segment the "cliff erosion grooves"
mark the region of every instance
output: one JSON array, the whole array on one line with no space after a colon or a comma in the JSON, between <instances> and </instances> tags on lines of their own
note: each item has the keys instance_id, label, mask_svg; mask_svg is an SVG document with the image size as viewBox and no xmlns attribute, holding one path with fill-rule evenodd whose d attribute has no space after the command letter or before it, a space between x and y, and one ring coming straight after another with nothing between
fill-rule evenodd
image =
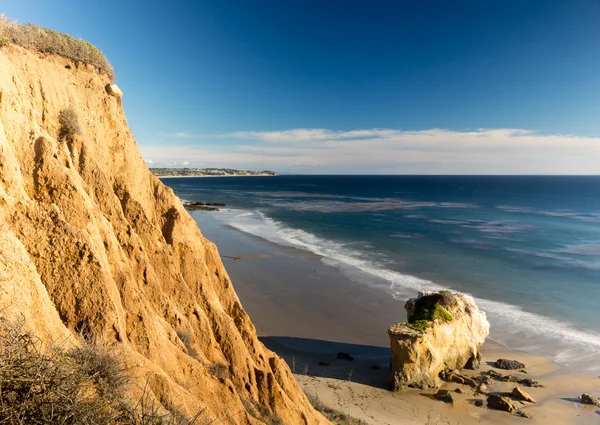
<instances>
[{"instance_id":1,"label":"cliff erosion grooves","mask_svg":"<svg viewBox=\"0 0 600 425\"><path fill-rule=\"evenodd\" d=\"M121 352L136 380L132 397L140 396L144 383L165 409L175 408L194 414L203 409L214 419L231 424L262 423L245 412L244 403L260 403L287 424L329 423L310 406L283 360L259 343L254 327L240 303L215 246L203 236L174 193L147 170L127 123L120 99L110 96L105 89L110 80L90 66L11 45L0 48L0 308L5 316L25 315L29 327L46 344L60 343L77 344L77 332L84 328L103 345L112 345ZM72 107L78 117L82 134L60 137L59 113ZM225 373L210 373L219 364L227 365Z\"/></svg>"}]
</instances>

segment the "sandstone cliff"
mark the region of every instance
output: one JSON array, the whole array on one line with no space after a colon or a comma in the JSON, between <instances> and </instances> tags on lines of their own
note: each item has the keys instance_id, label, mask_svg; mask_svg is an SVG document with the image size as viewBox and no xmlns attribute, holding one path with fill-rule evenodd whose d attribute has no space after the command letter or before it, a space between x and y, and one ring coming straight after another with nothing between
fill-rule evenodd
<instances>
[{"instance_id":1,"label":"sandstone cliff","mask_svg":"<svg viewBox=\"0 0 600 425\"><path fill-rule=\"evenodd\" d=\"M119 349L136 379L138 391L147 379L149 389L165 409L178 408L193 414L203 409L219 423L262 423L248 414L244 404L260 404L287 424L329 423L311 407L282 359L265 348L257 339L254 326L240 304L214 245L205 239L176 196L148 171L128 127L120 98L108 94L109 78L90 66L56 56L39 54L11 44L0 48L0 308L5 316L24 314L31 329L47 344L66 339L68 344L77 344L77 331L85 327L99 342ZM58 114L71 107L80 122L81 134L62 138Z\"/></svg>"},{"instance_id":2,"label":"sandstone cliff","mask_svg":"<svg viewBox=\"0 0 600 425\"><path fill-rule=\"evenodd\" d=\"M489 333L489 323L484 312L478 309L472 297L463 294L446 291L434 292L423 291L419 293L418 298L410 299L405 305L408 321L391 326L388 331L390 337L392 374L390 381L390 389L397 390L406 386L412 386L422 388L437 387L441 385L440 374L446 370L463 369L469 362L471 367L475 367L480 357L480 349Z\"/></svg>"}]
</instances>

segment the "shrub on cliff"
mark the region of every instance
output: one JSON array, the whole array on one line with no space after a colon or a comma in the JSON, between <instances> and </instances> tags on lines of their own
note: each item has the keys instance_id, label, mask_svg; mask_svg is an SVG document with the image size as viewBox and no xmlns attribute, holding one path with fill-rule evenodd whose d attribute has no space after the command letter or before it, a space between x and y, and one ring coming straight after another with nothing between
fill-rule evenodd
<instances>
[{"instance_id":1,"label":"shrub on cliff","mask_svg":"<svg viewBox=\"0 0 600 425\"><path fill-rule=\"evenodd\" d=\"M106 74L112 82L115 78L114 70L102 52L97 48L91 44L85 41L77 39L67 34L61 33L31 24L22 24L10 20L3 15L0 15L0 47L11 43L43 53L54 54L65 57L72 60L87 63L97 68L100 72Z\"/></svg>"},{"instance_id":2,"label":"shrub on cliff","mask_svg":"<svg viewBox=\"0 0 600 425\"><path fill-rule=\"evenodd\" d=\"M71 139L76 134L81 134L81 129L78 118L77 114L73 108L69 107L60 111L58 119L60 124L59 135L59 139L65 139L63 138Z\"/></svg>"}]
</instances>

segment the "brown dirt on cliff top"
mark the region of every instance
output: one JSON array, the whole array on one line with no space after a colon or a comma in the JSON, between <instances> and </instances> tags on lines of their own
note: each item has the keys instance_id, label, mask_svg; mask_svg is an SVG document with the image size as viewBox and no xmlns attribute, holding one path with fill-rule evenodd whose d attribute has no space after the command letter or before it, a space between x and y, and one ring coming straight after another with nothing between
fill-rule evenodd
<instances>
[{"instance_id":1,"label":"brown dirt on cliff top","mask_svg":"<svg viewBox=\"0 0 600 425\"><path fill-rule=\"evenodd\" d=\"M252 417L243 404L250 402L264 407L271 417L278 417L286 424L315 424L328 422L311 407L282 359L265 348L257 339L254 326L240 304L214 244L204 238L175 195L148 171L129 129L120 101L105 92L109 79L90 64L67 68L71 61L61 57L37 53L12 45L0 47L0 304L6 316L26 315L30 329L47 344L67 340L66 344L77 344L76 333L84 327L100 344L117 346L136 381L138 397L146 381L154 398L166 409L178 409L191 414L204 410L221 423L246 424L268 421ZM60 139L59 113L70 107L76 112L82 133ZM226 369L214 376L215 364L226 364Z\"/></svg>"}]
</instances>

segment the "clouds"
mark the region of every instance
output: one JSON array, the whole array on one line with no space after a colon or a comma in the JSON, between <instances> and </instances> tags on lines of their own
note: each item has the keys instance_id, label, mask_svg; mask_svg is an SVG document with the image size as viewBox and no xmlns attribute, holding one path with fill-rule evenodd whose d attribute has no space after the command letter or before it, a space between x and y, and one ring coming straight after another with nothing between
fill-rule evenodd
<instances>
[{"instance_id":1,"label":"clouds","mask_svg":"<svg viewBox=\"0 0 600 425\"><path fill-rule=\"evenodd\" d=\"M281 131L257 132L238 132L204 137L202 145L180 144L176 143L163 146L140 146L145 157L159 158L165 163L176 161L203 162L212 166L222 166L246 168L270 168L278 171L320 173L427 174L600 174L600 138L571 135L546 135L523 129L481 129L465 131L438 129L407 131L396 129L362 129L347 131L299 128ZM176 133L187 136L178 138L191 138L191 133Z\"/></svg>"}]
</instances>

